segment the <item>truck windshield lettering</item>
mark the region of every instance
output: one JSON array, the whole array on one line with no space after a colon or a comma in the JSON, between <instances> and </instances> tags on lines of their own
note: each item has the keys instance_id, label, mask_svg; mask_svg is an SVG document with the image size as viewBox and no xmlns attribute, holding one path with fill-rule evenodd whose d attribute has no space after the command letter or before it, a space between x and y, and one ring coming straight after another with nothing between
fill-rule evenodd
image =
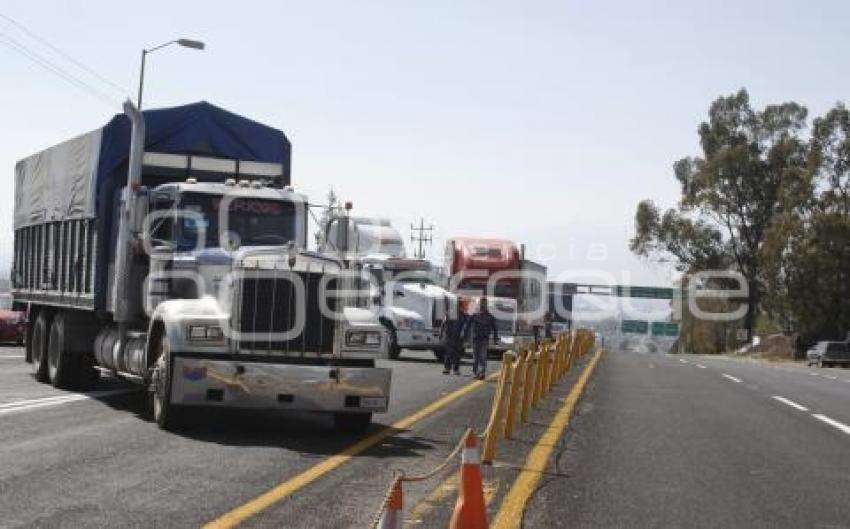
<instances>
[{"instance_id":1,"label":"truck windshield lettering","mask_svg":"<svg viewBox=\"0 0 850 529\"><path fill-rule=\"evenodd\" d=\"M197 193L187 193L182 196L179 207L185 211L192 211L193 215L180 217L180 228L178 236L178 247L185 249L197 248L200 234L205 233L204 247L219 247L223 238L229 246L264 246L285 244L295 239L295 225L296 211L294 203L269 199L243 198L225 199L220 196ZM226 226L220 226L221 221L220 208L223 203L227 204L228 214L225 218Z\"/></svg>"}]
</instances>

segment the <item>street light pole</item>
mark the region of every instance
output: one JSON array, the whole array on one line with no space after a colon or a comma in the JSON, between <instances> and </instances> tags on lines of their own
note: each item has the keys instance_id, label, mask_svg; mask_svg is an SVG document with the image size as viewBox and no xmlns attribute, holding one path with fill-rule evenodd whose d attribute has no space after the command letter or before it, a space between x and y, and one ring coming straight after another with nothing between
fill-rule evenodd
<instances>
[{"instance_id":1,"label":"street light pole","mask_svg":"<svg viewBox=\"0 0 850 529\"><path fill-rule=\"evenodd\" d=\"M137 102L137 107L141 112L142 106L142 99L144 79L145 67L145 62L148 51L143 49L141 53L141 62L139 84Z\"/></svg>"},{"instance_id":2,"label":"street light pole","mask_svg":"<svg viewBox=\"0 0 850 529\"><path fill-rule=\"evenodd\" d=\"M138 92L137 105L138 110L142 110L142 100L144 81L146 59L146 55L172 44L177 44L183 47L200 50L205 49L205 44L200 41L182 38L164 43L149 49L142 49Z\"/></svg>"}]
</instances>

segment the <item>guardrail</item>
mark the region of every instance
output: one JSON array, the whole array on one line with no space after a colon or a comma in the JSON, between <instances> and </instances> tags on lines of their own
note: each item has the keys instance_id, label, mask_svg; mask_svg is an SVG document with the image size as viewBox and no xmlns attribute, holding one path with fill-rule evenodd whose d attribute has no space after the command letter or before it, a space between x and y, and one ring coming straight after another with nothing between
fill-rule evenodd
<instances>
[{"instance_id":1,"label":"guardrail","mask_svg":"<svg viewBox=\"0 0 850 529\"><path fill-rule=\"evenodd\" d=\"M479 474L469 472L469 467L481 464L492 464L500 438L511 439L518 424L528 424L530 408L538 407L555 385L560 382L576 362L594 348L594 335L592 331L582 329L562 334L551 340L545 340L538 345L529 345L517 352L509 351L504 354L489 419L483 435L483 443L480 460L477 453L477 438L472 429L467 429L455 449L435 468L426 474L418 476L406 476L404 472L397 471L371 527L375 529L400 529L402 525L402 483L427 480L446 468L459 453L463 452L459 489L461 493L452 518L451 529L471 529L481 526L480 521L486 519L486 513L477 511L484 509L483 490Z\"/></svg>"}]
</instances>

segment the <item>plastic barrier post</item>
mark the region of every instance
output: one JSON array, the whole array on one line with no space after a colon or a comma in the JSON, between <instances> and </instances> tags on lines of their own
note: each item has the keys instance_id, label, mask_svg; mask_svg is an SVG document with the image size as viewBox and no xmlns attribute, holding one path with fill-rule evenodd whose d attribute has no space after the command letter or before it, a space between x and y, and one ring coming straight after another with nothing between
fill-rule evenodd
<instances>
[{"instance_id":1,"label":"plastic barrier post","mask_svg":"<svg viewBox=\"0 0 850 529\"><path fill-rule=\"evenodd\" d=\"M538 363L537 354L533 349L527 352L526 366L524 376L522 401L521 406L521 420L524 424L528 422L528 414L530 406L532 402L535 377Z\"/></svg>"},{"instance_id":2,"label":"plastic barrier post","mask_svg":"<svg viewBox=\"0 0 850 529\"><path fill-rule=\"evenodd\" d=\"M556 383L561 381L561 378L564 374L564 336L558 336L558 338L555 342L555 374L554 378Z\"/></svg>"},{"instance_id":3,"label":"plastic barrier post","mask_svg":"<svg viewBox=\"0 0 850 529\"><path fill-rule=\"evenodd\" d=\"M544 375L542 391L542 396L546 396L549 392L551 387L552 374L553 362L553 351L552 347L547 345L545 352L546 360L544 364Z\"/></svg>"},{"instance_id":4,"label":"plastic barrier post","mask_svg":"<svg viewBox=\"0 0 850 529\"><path fill-rule=\"evenodd\" d=\"M527 368L526 354L520 354L513 368L512 374L511 385L508 399L507 410L505 419L504 436L507 440L512 437L517 405L518 396L520 395L520 388L525 379L525 372Z\"/></svg>"},{"instance_id":5,"label":"plastic barrier post","mask_svg":"<svg viewBox=\"0 0 850 529\"><path fill-rule=\"evenodd\" d=\"M548 361L547 348L543 345L539 351L535 381L533 405L537 407L543 396L543 387Z\"/></svg>"},{"instance_id":6,"label":"plastic barrier post","mask_svg":"<svg viewBox=\"0 0 850 529\"><path fill-rule=\"evenodd\" d=\"M506 352L503 356L502 368L496 392L494 398L493 406L489 423L484 441L482 459L483 463L492 463L495 453L498 438L502 430L501 422L506 392L505 387L511 379L511 374L513 363L515 356L513 352Z\"/></svg>"}]
</instances>

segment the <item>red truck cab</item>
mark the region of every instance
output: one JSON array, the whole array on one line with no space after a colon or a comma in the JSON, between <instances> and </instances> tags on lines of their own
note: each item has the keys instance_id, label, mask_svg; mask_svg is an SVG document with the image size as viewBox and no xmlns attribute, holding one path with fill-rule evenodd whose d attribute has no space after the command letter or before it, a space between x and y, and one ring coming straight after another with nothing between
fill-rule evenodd
<instances>
[{"instance_id":1,"label":"red truck cab","mask_svg":"<svg viewBox=\"0 0 850 529\"><path fill-rule=\"evenodd\" d=\"M453 292L476 291L480 294L484 294L489 278L503 272L505 276L497 280L493 293L496 297L517 298L519 288L520 252L517 244L510 240L482 238L459 238L449 239L446 244L445 261L446 272L450 275L449 287Z\"/></svg>"}]
</instances>

